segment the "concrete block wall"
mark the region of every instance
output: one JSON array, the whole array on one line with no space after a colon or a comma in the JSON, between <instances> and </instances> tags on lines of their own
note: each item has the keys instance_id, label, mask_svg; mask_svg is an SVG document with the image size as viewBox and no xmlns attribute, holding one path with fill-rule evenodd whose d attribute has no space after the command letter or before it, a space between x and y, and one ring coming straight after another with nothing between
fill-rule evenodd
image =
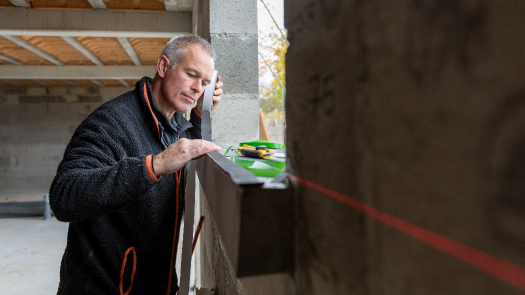
<instances>
[{"instance_id":1,"label":"concrete block wall","mask_svg":"<svg viewBox=\"0 0 525 295\"><path fill-rule=\"evenodd\" d=\"M218 295L222 294L235 295L261 295L265 294L280 295L291 295L295 294L291 274L285 272L237 277L224 242L222 241L225 237L221 235L215 219L209 204L218 201L213 199L209 202L209 198L217 198L219 194L211 197L206 195L202 187L199 187L200 207L199 215L205 217L202 229L199 236L200 244L200 280L197 284L199 288L213 289ZM212 186L218 191L226 191L229 190L222 185ZM240 213L224 212L225 216L234 216ZM230 194L222 194L222 198L227 197L236 198ZM234 191L240 189L231 187ZM275 244L279 244L279 241L274 241ZM216 179L211 182L218 183ZM218 217L224 219L223 215Z\"/></svg>"},{"instance_id":2,"label":"concrete block wall","mask_svg":"<svg viewBox=\"0 0 525 295\"><path fill-rule=\"evenodd\" d=\"M202 32L202 36L209 36L209 40L217 54L215 67L224 82L222 101L220 107L215 110L212 120L212 140L221 147L226 148L236 143L258 139L258 45L257 10L256 2L235 0L210 0L208 4L209 8L209 26Z\"/></svg>"},{"instance_id":3,"label":"concrete block wall","mask_svg":"<svg viewBox=\"0 0 525 295\"><path fill-rule=\"evenodd\" d=\"M285 19L291 45L287 53L287 140L289 173L323 186L413 224L521 267L525 269L525 205L524 201L525 97L524 2L488 0L480 1L408 1L341 1L287 0L285 4ZM366 214L294 181L296 189L296 263L294 278L298 294L523 294L519 289L437 249L372 218Z\"/></svg>"},{"instance_id":4,"label":"concrete block wall","mask_svg":"<svg viewBox=\"0 0 525 295\"><path fill-rule=\"evenodd\" d=\"M229 294L236 295L245 294L244 289L239 279L236 277L235 272L226 252L223 242L213 218L202 187L200 187L200 211L201 216L205 216L205 225L203 225L199 238L201 241L200 267L201 271L201 280L199 288L205 288L209 290L215 290L217 294Z\"/></svg>"},{"instance_id":5,"label":"concrete block wall","mask_svg":"<svg viewBox=\"0 0 525 295\"><path fill-rule=\"evenodd\" d=\"M224 84L221 104L213 113L211 129L212 133L212 141L225 149L233 144L245 141L257 140L259 136L258 71L258 46L257 5L256 1L228 0L199 0L195 15L198 34L210 41L217 54L215 67ZM208 226L201 233L203 243L201 255L202 286L209 289L214 288L217 294L266 294L262 292L252 291L262 285L263 279L256 278L248 282L247 288L243 287L242 282L237 278L223 244L222 240L207 206L204 201L200 207L206 217Z\"/></svg>"},{"instance_id":6,"label":"concrete block wall","mask_svg":"<svg viewBox=\"0 0 525 295\"><path fill-rule=\"evenodd\" d=\"M109 100L132 88L30 88L8 88L0 90L0 201L14 201L41 200L43 195L48 193L49 187L64 153L65 148L77 126L95 109L104 102Z\"/></svg>"}]
</instances>

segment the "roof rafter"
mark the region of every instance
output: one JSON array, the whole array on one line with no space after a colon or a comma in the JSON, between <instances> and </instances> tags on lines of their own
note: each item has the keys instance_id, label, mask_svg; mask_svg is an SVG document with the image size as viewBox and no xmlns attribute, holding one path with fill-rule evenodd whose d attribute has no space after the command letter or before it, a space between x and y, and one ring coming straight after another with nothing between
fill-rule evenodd
<instances>
[{"instance_id":1,"label":"roof rafter","mask_svg":"<svg viewBox=\"0 0 525 295\"><path fill-rule=\"evenodd\" d=\"M37 79L29 79L29 80L42 85L50 87L54 87L54 85L48 83L43 81L41 81Z\"/></svg>"},{"instance_id":2,"label":"roof rafter","mask_svg":"<svg viewBox=\"0 0 525 295\"><path fill-rule=\"evenodd\" d=\"M60 81L66 82L65 83L75 87L79 87L81 86L77 84L66 79Z\"/></svg>"},{"instance_id":3,"label":"roof rafter","mask_svg":"<svg viewBox=\"0 0 525 295\"><path fill-rule=\"evenodd\" d=\"M132 60L136 66L141 66L142 64L140 60L129 41L126 37L117 37L118 40L128 55Z\"/></svg>"},{"instance_id":4,"label":"roof rafter","mask_svg":"<svg viewBox=\"0 0 525 295\"><path fill-rule=\"evenodd\" d=\"M165 10L168 11L191 11L193 8L194 0L164 0Z\"/></svg>"},{"instance_id":5,"label":"roof rafter","mask_svg":"<svg viewBox=\"0 0 525 295\"><path fill-rule=\"evenodd\" d=\"M46 59L55 64L61 66L65 65L59 60L42 50L28 42L16 36L4 35L3 37L20 46L40 56L45 59Z\"/></svg>"},{"instance_id":6,"label":"roof rafter","mask_svg":"<svg viewBox=\"0 0 525 295\"><path fill-rule=\"evenodd\" d=\"M100 87L106 87L104 84L94 79L90 79L91 82L99 86Z\"/></svg>"},{"instance_id":7,"label":"roof rafter","mask_svg":"<svg viewBox=\"0 0 525 295\"><path fill-rule=\"evenodd\" d=\"M14 5L20 7L30 8L31 6L29 0L8 0Z\"/></svg>"},{"instance_id":8,"label":"roof rafter","mask_svg":"<svg viewBox=\"0 0 525 295\"><path fill-rule=\"evenodd\" d=\"M126 87L130 87L130 86L126 81L122 79L118 79L119 82Z\"/></svg>"},{"instance_id":9,"label":"roof rafter","mask_svg":"<svg viewBox=\"0 0 525 295\"><path fill-rule=\"evenodd\" d=\"M6 60L7 61L13 64L18 65L24 65L24 63L18 60L8 56L0 53L0 59Z\"/></svg>"},{"instance_id":10,"label":"roof rafter","mask_svg":"<svg viewBox=\"0 0 525 295\"><path fill-rule=\"evenodd\" d=\"M62 39L69 43L69 44L80 52L94 63L99 66L103 66L105 64L97 58L94 54L85 47L78 41L72 37L66 36L61 36Z\"/></svg>"},{"instance_id":11,"label":"roof rafter","mask_svg":"<svg viewBox=\"0 0 525 295\"><path fill-rule=\"evenodd\" d=\"M8 79L0 79L0 81L1 81L12 84L18 86L24 86L26 85L16 82L12 81Z\"/></svg>"},{"instance_id":12,"label":"roof rafter","mask_svg":"<svg viewBox=\"0 0 525 295\"><path fill-rule=\"evenodd\" d=\"M107 7L103 0L88 0L88 1L93 8L94 9L108 10L107 9Z\"/></svg>"},{"instance_id":13,"label":"roof rafter","mask_svg":"<svg viewBox=\"0 0 525 295\"><path fill-rule=\"evenodd\" d=\"M165 7L166 11L177 11L177 0L164 0Z\"/></svg>"}]
</instances>

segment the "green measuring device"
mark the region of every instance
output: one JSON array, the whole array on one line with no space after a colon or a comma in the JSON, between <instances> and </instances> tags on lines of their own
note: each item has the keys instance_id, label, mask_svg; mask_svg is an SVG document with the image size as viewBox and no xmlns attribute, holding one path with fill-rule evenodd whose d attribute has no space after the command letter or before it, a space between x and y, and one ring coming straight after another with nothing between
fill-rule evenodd
<instances>
[{"instance_id":1,"label":"green measuring device","mask_svg":"<svg viewBox=\"0 0 525 295\"><path fill-rule=\"evenodd\" d=\"M238 145L241 146L242 146L246 145L255 147L263 145L271 149L286 149L286 145L284 144L275 143L261 140L257 140L255 141L246 142L242 142Z\"/></svg>"},{"instance_id":2,"label":"green measuring device","mask_svg":"<svg viewBox=\"0 0 525 295\"><path fill-rule=\"evenodd\" d=\"M282 144L259 140L248 142L241 142L237 150L233 149L232 158L233 156L233 162L243 167L257 176L264 177L274 177L281 173L285 169L286 163L286 152L285 150L286 146Z\"/></svg>"}]
</instances>

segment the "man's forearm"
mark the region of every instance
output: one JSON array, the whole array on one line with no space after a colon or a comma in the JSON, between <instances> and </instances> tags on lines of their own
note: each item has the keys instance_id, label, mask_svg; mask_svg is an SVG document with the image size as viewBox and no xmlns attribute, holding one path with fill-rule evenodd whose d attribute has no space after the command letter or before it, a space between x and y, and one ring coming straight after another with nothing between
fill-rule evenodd
<instances>
[{"instance_id":1,"label":"man's forearm","mask_svg":"<svg viewBox=\"0 0 525 295\"><path fill-rule=\"evenodd\" d=\"M62 162L57 173L50 190L50 201L52 209L58 220L70 222L77 222L109 214L121 208L146 192L154 184L147 175L145 165L145 156L133 158L126 158L112 165L86 168L93 163L88 164L84 161L77 160Z\"/></svg>"}]
</instances>

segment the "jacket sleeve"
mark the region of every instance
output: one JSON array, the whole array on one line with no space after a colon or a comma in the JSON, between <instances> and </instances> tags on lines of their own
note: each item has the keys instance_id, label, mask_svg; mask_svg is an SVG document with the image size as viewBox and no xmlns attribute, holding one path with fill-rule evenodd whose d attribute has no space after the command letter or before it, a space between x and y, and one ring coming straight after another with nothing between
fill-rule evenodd
<instances>
[{"instance_id":1,"label":"jacket sleeve","mask_svg":"<svg viewBox=\"0 0 525 295\"><path fill-rule=\"evenodd\" d=\"M193 127L187 130L190 135L191 140L192 139L202 139L201 130L201 118L196 114L195 109L192 109L190 113L190 123L192 123Z\"/></svg>"},{"instance_id":2,"label":"jacket sleeve","mask_svg":"<svg viewBox=\"0 0 525 295\"><path fill-rule=\"evenodd\" d=\"M125 127L109 115L95 115L83 122L75 133L66 150L50 189L50 204L53 211L58 220L69 222L78 222L106 215L119 209L145 194L154 184L148 174L145 162L147 155L132 157L126 156L126 145L131 145L128 149L133 147L136 143L129 139L124 140L126 134Z\"/></svg>"}]
</instances>

